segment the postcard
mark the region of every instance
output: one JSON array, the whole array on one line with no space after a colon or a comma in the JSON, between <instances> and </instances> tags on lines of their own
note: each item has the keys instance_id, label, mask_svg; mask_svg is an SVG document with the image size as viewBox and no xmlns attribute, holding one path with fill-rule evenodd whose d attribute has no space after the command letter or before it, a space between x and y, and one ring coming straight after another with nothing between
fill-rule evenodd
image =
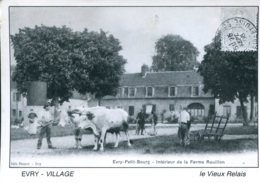
<instances>
[{"instance_id":1,"label":"postcard","mask_svg":"<svg viewBox=\"0 0 260 183\"><path fill-rule=\"evenodd\" d=\"M22 182L48 180L84 181L83 177L90 174L90 180L96 180L99 172L111 178L122 171L121 177L127 176L127 171L149 175L149 181L160 181L161 176L176 177L180 180L197 181L209 179L242 182L253 180L259 170L258 103L258 63L259 1L231 1L227 2L211 1L175 1L171 2L127 1L77 1L73 2L25 1L2 2L1 37L1 166L3 177L16 178ZM106 176L101 176L100 181L106 181ZM186 170L192 176L185 178Z\"/></svg>"}]
</instances>

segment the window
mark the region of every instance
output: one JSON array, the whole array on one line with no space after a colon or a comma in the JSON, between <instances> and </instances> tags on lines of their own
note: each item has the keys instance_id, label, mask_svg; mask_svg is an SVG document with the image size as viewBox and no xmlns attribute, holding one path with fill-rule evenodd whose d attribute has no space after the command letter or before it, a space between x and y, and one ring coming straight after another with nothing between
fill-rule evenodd
<instances>
[{"instance_id":1,"label":"window","mask_svg":"<svg viewBox=\"0 0 260 183\"><path fill-rule=\"evenodd\" d=\"M16 95L16 99L17 101L21 101L21 96L19 92L17 92Z\"/></svg>"},{"instance_id":2,"label":"window","mask_svg":"<svg viewBox=\"0 0 260 183\"><path fill-rule=\"evenodd\" d=\"M190 115L195 117L200 116L204 116L205 114L205 109L203 105L199 103L194 103L190 104L187 108L188 108L188 113L189 111Z\"/></svg>"},{"instance_id":3,"label":"window","mask_svg":"<svg viewBox=\"0 0 260 183\"><path fill-rule=\"evenodd\" d=\"M134 97L135 95L135 88L129 88L129 95L130 97Z\"/></svg>"},{"instance_id":4,"label":"window","mask_svg":"<svg viewBox=\"0 0 260 183\"><path fill-rule=\"evenodd\" d=\"M124 97L128 97L128 93L129 93L127 86L125 89L124 87Z\"/></svg>"},{"instance_id":5,"label":"window","mask_svg":"<svg viewBox=\"0 0 260 183\"><path fill-rule=\"evenodd\" d=\"M153 87L147 87L146 91L147 93L145 94L149 97L152 97L153 95Z\"/></svg>"},{"instance_id":6,"label":"window","mask_svg":"<svg viewBox=\"0 0 260 183\"><path fill-rule=\"evenodd\" d=\"M118 109L123 109L123 107L121 106L117 106Z\"/></svg>"},{"instance_id":7,"label":"window","mask_svg":"<svg viewBox=\"0 0 260 183\"><path fill-rule=\"evenodd\" d=\"M21 96L19 92L14 92L13 95L13 101L21 101Z\"/></svg>"},{"instance_id":8,"label":"window","mask_svg":"<svg viewBox=\"0 0 260 183\"><path fill-rule=\"evenodd\" d=\"M146 104L148 105L143 105L143 110L144 110L146 114L151 114L152 112L156 112L156 105L154 104Z\"/></svg>"},{"instance_id":9,"label":"window","mask_svg":"<svg viewBox=\"0 0 260 183\"><path fill-rule=\"evenodd\" d=\"M169 95L170 97L175 96L176 96L176 87L169 87Z\"/></svg>"},{"instance_id":10,"label":"window","mask_svg":"<svg viewBox=\"0 0 260 183\"><path fill-rule=\"evenodd\" d=\"M231 113L231 106L225 105L227 106L223 106L223 115L226 116L230 115Z\"/></svg>"},{"instance_id":11,"label":"window","mask_svg":"<svg viewBox=\"0 0 260 183\"><path fill-rule=\"evenodd\" d=\"M170 104L169 106L169 110L172 111L176 110L175 109L175 108L174 104Z\"/></svg>"},{"instance_id":12,"label":"window","mask_svg":"<svg viewBox=\"0 0 260 183\"><path fill-rule=\"evenodd\" d=\"M129 111L128 109L129 116L133 116L134 114L134 106L129 106Z\"/></svg>"},{"instance_id":13,"label":"window","mask_svg":"<svg viewBox=\"0 0 260 183\"><path fill-rule=\"evenodd\" d=\"M19 117L22 117L22 111L19 111Z\"/></svg>"},{"instance_id":14,"label":"window","mask_svg":"<svg viewBox=\"0 0 260 183\"><path fill-rule=\"evenodd\" d=\"M211 104L210 103L209 110L209 115L214 115L215 113L215 105Z\"/></svg>"},{"instance_id":15,"label":"window","mask_svg":"<svg viewBox=\"0 0 260 183\"><path fill-rule=\"evenodd\" d=\"M15 118L16 115L16 110L14 109L12 109L12 113Z\"/></svg>"},{"instance_id":16,"label":"window","mask_svg":"<svg viewBox=\"0 0 260 183\"><path fill-rule=\"evenodd\" d=\"M192 96L199 96L199 87L198 86L194 86L193 88L192 86Z\"/></svg>"},{"instance_id":17,"label":"window","mask_svg":"<svg viewBox=\"0 0 260 183\"><path fill-rule=\"evenodd\" d=\"M118 91L117 96L121 97L122 95L122 88L118 88Z\"/></svg>"}]
</instances>

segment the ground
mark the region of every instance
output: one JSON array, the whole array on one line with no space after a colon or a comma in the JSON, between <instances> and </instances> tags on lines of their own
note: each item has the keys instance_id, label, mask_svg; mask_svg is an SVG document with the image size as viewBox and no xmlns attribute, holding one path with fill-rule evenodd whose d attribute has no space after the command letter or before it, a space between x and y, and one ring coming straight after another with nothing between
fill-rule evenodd
<instances>
[{"instance_id":1,"label":"ground","mask_svg":"<svg viewBox=\"0 0 260 183\"><path fill-rule=\"evenodd\" d=\"M245 150L253 151L257 151L257 127L244 127L239 124L230 124L226 129L223 139L219 142L212 140L205 140L201 142L192 140L190 146L186 147L180 147L177 135L177 125L170 124L172 125L158 125L158 132L157 136L149 136L150 127L146 127L146 133L144 136L136 135L134 130L130 130L130 136L132 140L132 147L130 148L127 146L125 134L121 134L121 141L117 150L113 146L113 142L115 141L115 137L110 134L107 137L107 143L105 147L105 153L108 154L159 154L188 153L202 153L209 152L207 153L226 152L241 152ZM53 145L58 148L54 150L49 150L48 151L45 138L43 141L43 146L41 150L36 150L37 139L33 138L20 140L11 140L11 152L13 156L27 154L36 155L55 155L78 154L95 154L100 153L92 151L94 139L92 134L85 134L82 141L83 147L82 149L74 149L74 138L71 129L65 133L69 134L61 137L59 133L62 132L53 130L56 137L52 137ZM197 124L192 126L191 131L201 130L205 126L202 124ZM12 139L17 139L20 134L19 132L13 135Z\"/></svg>"},{"instance_id":2,"label":"ground","mask_svg":"<svg viewBox=\"0 0 260 183\"><path fill-rule=\"evenodd\" d=\"M221 141L217 142L213 140L205 140L201 142L192 140L190 146L186 147L181 147L177 136L178 124L161 124L157 126L158 132L157 136L150 136L151 130L150 126L146 127L145 135L135 135L134 126L131 126L130 135L132 143L131 147L127 146L126 138L125 134L121 133L119 147L114 149L115 135L108 134L104 152L96 151L92 151L94 140L93 135L88 133L84 135L82 141L83 149L74 149L75 141L71 128L66 128L54 127L52 130L53 133L52 142L56 149L47 149L46 139L43 139L43 147L39 150L36 149L37 137L33 138L20 129L12 129L11 139L22 139L20 140L11 140L11 149L10 166L13 167L152 167L242 167L256 167L258 162L258 128L253 126L243 128L242 124L227 124L226 133ZM202 130L206 124L193 124L190 131L195 131ZM189 164L176 164L176 162L184 162L185 160Z\"/></svg>"}]
</instances>

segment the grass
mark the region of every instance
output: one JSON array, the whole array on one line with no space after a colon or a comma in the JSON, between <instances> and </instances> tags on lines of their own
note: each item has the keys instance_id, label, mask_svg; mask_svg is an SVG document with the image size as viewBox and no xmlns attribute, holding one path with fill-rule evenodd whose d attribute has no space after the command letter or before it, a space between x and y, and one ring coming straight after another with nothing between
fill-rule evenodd
<instances>
[{"instance_id":1,"label":"grass","mask_svg":"<svg viewBox=\"0 0 260 183\"><path fill-rule=\"evenodd\" d=\"M224 134L235 135L239 135L254 134L258 134L258 126L245 126L229 127L227 126L225 130Z\"/></svg>"},{"instance_id":2,"label":"grass","mask_svg":"<svg viewBox=\"0 0 260 183\"><path fill-rule=\"evenodd\" d=\"M105 154L108 155L132 154L153 155L187 154L200 154L202 155L206 153L212 154L221 153L243 153L246 151L257 151L258 147L257 139L250 139L228 140L223 140L219 142L212 140L206 140L201 142L195 141L191 141L190 145L186 147L181 146L178 141L178 137L175 135L171 135L169 136L161 136L149 138L132 140L132 147L128 147L125 141L120 143L118 148L114 148L114 143L109 143L105 145ZM68 148L56 149L54 151L50 151L41 153L39 154L44 155L60 156L73 154L74 155L102 155L104 152L96 151L92 151L93 145L83 146L83 149Z\"/></svg>"},{"instance_id":3,"label":"grass","mask_svg":"<svg viewBox=\"0 0 260 183\"><path fill-rule=\"evenodd\" d=\"M258 144L256 139L249 139L229 140L225 140L218 142L211 140L206 140L201 142L195 141L191 141L191 143L188 147L184 147L179 144L178 139L176 135L171 135L173 136L165 136L147 139L143 139L135 140L134 142L134 146L138 149L142 149L142 153L145 154L160 154L183 153L213 153L234 152L232 151L242 152L245 150L257 150L257 146Z\"/></svg>"}]
</instances>

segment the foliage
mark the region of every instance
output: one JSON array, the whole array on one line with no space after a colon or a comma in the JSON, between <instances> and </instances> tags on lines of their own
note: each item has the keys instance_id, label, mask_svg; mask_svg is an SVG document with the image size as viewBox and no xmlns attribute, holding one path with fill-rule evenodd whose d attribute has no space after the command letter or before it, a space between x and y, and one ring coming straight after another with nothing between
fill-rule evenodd
<instances>
[{"instance_id":1,"label":"foliage","mask_svg":"<svg viewBox=\"0 0 260 183\"><path fill-rule=\"evenodd\" d=\"M155 50L156 48L156 54L153 58L152 69L155 71L173 71L192 70L198 63L196 57L197 57L199 53L196 48L190 41L184 40L181 36L175 35L166 35L158 40L156 43Z\"/></svg>"},{"instance_id":2,"label":"foliage","mask_svg":"<svg viewBox=\"0 0 260 183\"><path fill-rule=\"evenodd\" d=\"M111 35L107 35L104 31L96 32L89 32L85 30L82 32L73 32L71 29L64 26L60 28L56 27L48 27L43 25L41 26L36 26L33 28L24 28L19 30L19 33L11 36L14 49L14 54L17 64L13 79L17 84L18 90L22 93L27 93L27 83L31 81L43 81L47 82L47 98L54 100L59 99L60 102L66 101L72 96L72 92L75 90L82 94L93 93L99 98L105 95L114 94L118 84L120 76L124 71L124 64L127 62L119 55L119 51L122 49L118 40Z\"/></svg>"},{"instance_id":3,"label":"foliage","mask_svg":"<svg viewBox=\"0 0 260 183\"><path fill-rule=\"evenodd\" d=\"M245 122L247 120L245 111L244 106L244 102L247 102L247 99L250 94L257 95L257 52L227 52L221 51L221 44L220 37L216 36L212 43L206 46L205 47L205 53L204 58L198 70L204 79L204 91L206 92L210 91L215 97L220 99L220 104L229 101L233 102L237 97L240 101L242 110Z\"/></svg>"},{"instance_id":4,"label":"foliage","mask_svg":"<svg viewBox=\"0 0 260 183\"><path fill-rule=\"evenodd\" d=\"M124 71L124 65L126 61L120 54L119 56L119 51L122 49L120 45L119 40L115 38L111 35L107 36L105 32L101 30L100 33L94 32L89 32L85 29L78 37L77 46L79 51L82 53L83 57L79 58L73 67L77 68L76 72L72 73L75 88L82 94L89 92L99 99L106 95L115 95L119 84L120 77ZM87 78L88 83L84 82Z\"/></svg>"}]
</instances>

